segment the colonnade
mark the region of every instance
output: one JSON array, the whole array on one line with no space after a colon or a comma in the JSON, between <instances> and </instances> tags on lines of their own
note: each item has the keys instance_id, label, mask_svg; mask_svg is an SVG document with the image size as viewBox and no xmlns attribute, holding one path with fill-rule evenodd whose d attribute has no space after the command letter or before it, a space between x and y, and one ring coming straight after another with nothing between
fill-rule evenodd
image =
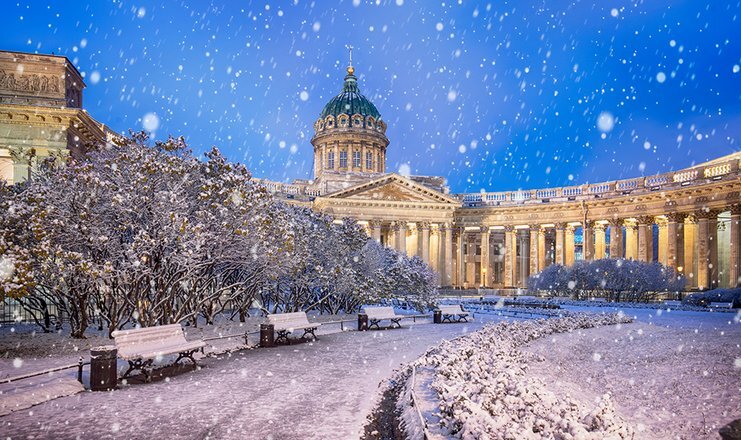
<instances>
[{"instance_id":1,"label":"colonnade","mask_svg":"<svg viewBox=\"0 0 741 440\"><path fill-rule=\"evenodd\" d=\"M741 238L741 208L736 204L725 211L711 210L699 210L692 212L675 212L659 215L642 215L629 218L589 219L580 221L524 225L491 225L475 226L449 222L441 223L374 220L366 223L370 237L411 256L416 254L440 273L440 285L464 288L491 287L524 287L528 276L537 273L551 264L573 265L576 261L606 258L624 258L645 261L656 261L675 270L687 278L687 287L702 289L738 285Z\"/></svg>"}]
</instances>

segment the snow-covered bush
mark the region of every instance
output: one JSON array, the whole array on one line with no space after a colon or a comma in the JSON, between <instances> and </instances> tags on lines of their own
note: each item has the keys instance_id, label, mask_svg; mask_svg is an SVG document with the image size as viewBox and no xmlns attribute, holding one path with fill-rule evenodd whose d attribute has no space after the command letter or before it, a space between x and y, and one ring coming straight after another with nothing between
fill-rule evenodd
<instances>
[{"instance_id":1,"label":"snow-covered bush","mask_svg":"<svg viewBox=\"0 0 741 440\"><path fill-rule=\"evenodd\" d=\"M254 183L246 167L227 161L216 148L208 152L204 160L197 160L180 137L150 144L145 134L133 134L131 138L97 149L76 160L44 162L29 182L8 186L0 183L0 300L13 299L38 316L44 316L52 305L69 319L74 337L82 337L93 319L113 330L132 325L151 326L187 321L197 324L199 316L211 323L216 315L226 310L243 319L254 305L270 312L309 310L334 313L351 312L370 299L406 295L425 301L434 291L434 277L429 267L419 260L379 247L355 221L346 220L338 224L329 216L279 202L263 186ZM38 323L48 331L49 320L39 319Z\"/></svg>"},{"instance_id":2,"label":"snow-covered bush","mask_svg":"<svg viewBox=\"0 0 741 440\"><path fill-rule=\"evenodd\" d=\"M551 265L541 272L530 277L528 281L528 289L532 292L546 291L554 296L571 296L578 300L587 297L601 297L613 301L649 301L662 292L678 292L684 289L685 279L671 268L656 262L645 262L623 259L601 259L593 261L578 261L573 266Z\"/></svg>"},{"instance_id":3,"label":"snow-covered bush","mask_svg":"<svg viewBox=\"0 0 741 440\"><path fill-rule=\"evenodd\" d=\"M683 304L702 307L712 302L720 302L733 303L734 308L741 308L741 288L726 289L720 288L718 289L711 290L704 292L692 293L683 299Z\"/></svg>"},{"instance_id":4,"label":"snow-covered bush","mask_svg":"<svg viewBox=\"0 0 741 440\"><path fill-rule=\"evenodd\" d=\"M439 426L430 427L450 437L465 439L537 439L546 438L569 439L632 439L632 429L615 415L609 395L603 396L595 408L567 396L558 396L549 391L541 380L526 376L528 361L519 348L533 340L547 335L606 325L626 323L632 321L621 314L587 314L566 312L567 317L518 322L499 323L451 341L445 341L425 354L412 365L432 366L436 371L432 386L439 398ZM420 432L413 417L405 417L401 426L409 432ZM408 398L397 402L397 409L403 415L409 406Z\"/></svg>"}]
</instances>

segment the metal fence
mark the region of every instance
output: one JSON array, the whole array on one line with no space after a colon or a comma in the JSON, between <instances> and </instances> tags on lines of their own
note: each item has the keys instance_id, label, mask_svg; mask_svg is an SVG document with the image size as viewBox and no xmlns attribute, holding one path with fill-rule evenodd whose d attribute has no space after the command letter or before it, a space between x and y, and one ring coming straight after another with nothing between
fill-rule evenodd
<instances>
[{"instance_id":1,"label":"metal fence","mask_svg":"<svg viewBox=\"0 0 741 440\"><path fill-rule=\"evenodd\" d=\"M0 323L6 324L16 322L31 323L35 323L34 314L22 307L22 306L17 300L6 298L4 301L0 302ZM57 309L56 305L50 304L47 307L50 318L53 324L59 321L64 321L64 314ZM40 312L35 312L37 319L43 322L45 316Z\"/></svg>"}]
</instances>

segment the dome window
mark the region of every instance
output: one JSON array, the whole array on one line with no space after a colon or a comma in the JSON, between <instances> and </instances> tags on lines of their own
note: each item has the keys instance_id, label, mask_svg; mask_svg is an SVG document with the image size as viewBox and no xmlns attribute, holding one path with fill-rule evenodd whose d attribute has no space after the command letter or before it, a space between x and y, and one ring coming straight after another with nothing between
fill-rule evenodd
<instances>
[{"instance_id":1,"label":"dome window","mask_svg":"<svg viewBox=\"0 0 741 440\"><path fill-rule=\"evenodd\" d=\"M330 129L334 127L334 117L330 115L326 118L325 127L328 129Z\"/></svg>"},{"instance_id":2,"label":"dome window","mask_svg":"<svg viewBox=\"0 0 741 440\"><path fill-rule=\"evenodd\" d=\"M338 127L340 128L344 128L348 127L349 122L349 118L346 114L342 114L340 115L339 115L337 120L338 122Z\"/></svg>"},{"instance_id":3,"label":"dome window","mask_svg":"<svg viewBox=\"0 0 741 440\"><path fill-rule=\"evenodd\" d=\"M370 115L367 119L366 123L366 127L370 129L373 129L375 124L375 119L371 116Z\"/></svg>"},{"instance_id":4,"label":"dome window","mask_svg":"<svg viewBox=\"0 0 741 440\"><path fill-rule=\"evenodd\" d=\"M352 120L353 122L353 127L362 127L362 116L358 114L354 115Z\"/></svg>"}]
</instances>

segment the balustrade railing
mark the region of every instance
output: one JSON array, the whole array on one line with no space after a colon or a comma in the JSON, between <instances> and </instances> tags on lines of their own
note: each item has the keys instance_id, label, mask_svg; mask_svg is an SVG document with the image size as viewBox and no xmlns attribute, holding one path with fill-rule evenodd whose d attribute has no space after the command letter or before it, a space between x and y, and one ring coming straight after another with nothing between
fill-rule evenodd
<instances>
[{"instance_id":1,"label":"balustrade railing","mask_svg":"<svg viewBox=\"0 0 741 440\"><path fill-rule=\"evenodd\" d=\"M734 155L725 162L701 165L693 168L667 173L652 176L577 186L504 192L473 194L457 194L457 198L463 201L465 206L512 204L541 200L545 202L558 198L581 199L593 197L618 196L634 191L647 190L685 186L694 182L705 183L710 179L715 179L738 171L741 166L741 160L738 155Z\"/></svg>"}]
</instances>

